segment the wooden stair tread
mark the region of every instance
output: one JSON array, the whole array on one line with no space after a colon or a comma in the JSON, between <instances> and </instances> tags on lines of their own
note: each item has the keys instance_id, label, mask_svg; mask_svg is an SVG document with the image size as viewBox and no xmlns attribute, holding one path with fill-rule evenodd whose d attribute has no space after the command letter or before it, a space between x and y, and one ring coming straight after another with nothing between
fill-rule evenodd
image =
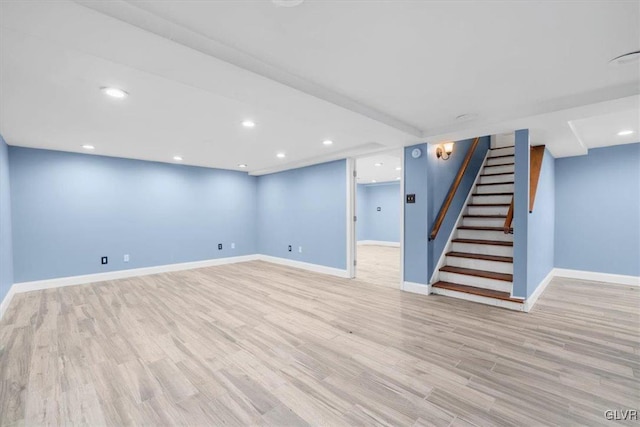
<instances>
[{"instance_id":1,"label":"wooden stair tread","mask_svg":"<svg viewBox=\"0 0 640 427\"><path fill-rule=\"evenodd\" d=\"M449 282L440 281L432 285L432 287L481 296L491 298L503 300L523 304L524 300L512 298L509 293L470 286L451 283Z\"/></svg>"},{"instance_id":2,"label":"wooden stair tread","mask_svg":"<svg viewBox=\"0 0 640 427\"><path fill-rule=\"evenodd\" d=\"M504 232L504 227L481 226L458 226L457 229L470 230L491 231L499 231Z\"/></svg>"},{"instance_id":3,"label":"wooden stair tread","mask_svg":"<svg viewBox=\"0 0 640 427\"><path fill-rule=\"evenodd\" d=\"M489 255L470 253L452 251L445 254L448 256L462 258L474 259L500 262L513 263L513 257Z\"/></svg>"},{"instance_id":4,"label":"wooden stair tread","mask_svg":"<svg viewBox=\"0 0 640 427\"><path fill-rule=\"evenodd\" d=\"M510 148L514 148L515 146L513 145L511 146L507 146L501 147L491 148L488 150L496 150Z\"/></svg>"},{"instance_id":5,"label":"wooden stair tread","mask_svg":"<svg viewBox=\"0 0 640 427\"><path fill-rule=\"evenodd\" d=\"M479 244L499 246L513 246L513 242L503 241L486 240L478 239L465 239L457 238L452 240L452 242L461 243L475 244Z\"/></svg>"},{"instance_id":6,"label":"wooden stair tread","mask_svg":"<svg viewBox=\"0 0 640 427\"><path fill-rule=\"evenodd\" d=\"M516 155L514 154L506 154L508 155L491 156L488 157L488 159L502 158L507 157L513 157Z\"/></svg>"},{"instance_id":7,"label":"wooden stair tread","mask_svg":"<svg viewBox=\"0 0 640 427\"><path fill-rule=\"evenodd\" d=\"M498 273L489 271L472 269L460 267L449 266L445 266L441 268L440 267L439 271L459 274L490 279L511 282L513 281L513 274Z\"/></svg>"},{"instance_id":8,"label":"wooden stair tread","mask_svg":"<svg viewBox=\"0 0 640 427\"><path fill-rule=\"evenodd\" d=\"M514 181L506 181L504 182L486 183L478 183L475 185L480 186L499 185L515 184L514 183Z\"/></svg>"},{"instance_id":9,"label":"wooden stair tread","mask_svg":"<svg viewBox=\"0 0 640 427\"><path fill-rule=\"evenodd\" d=\"M475 193L471 195L476 197L479 196L499 196L512 195L515 193L511 192L501 192L497 193Z\"/></svg>"},{"instance_id":10,"label":"wooden stair tread","mask_svg":"<svg viewBox=\"0 0 640 427\"><path fill-rule=\"evenodd\" d=\"M482 203L478 204L469 204L466 206L483 207L494 207L498 206L503 207L508 207L511 205L509 204L495 204L485 203Z\"/></svg>"},{"instance_id":11,"label":"wooden stair tread","mask_svg":"<svg viewBox=\"0 0 640 427\"><path fill-rule=\"evenodd\" d=\"M506 215L470 215L466 214L468 215L463 215L463 217L468 218L483 218L487 219L492 218L506 218Z\"/></svg>"},{"instance_id":12,"label":"wooden stair tread","mask_svg":"<svg viewBox=\"0 0 640 427\"><path fill-rule=\"evenodd\" d=\"M486 165L483 167L487 168L492 167L497 167L506 166L515 165L515 163L503 163L505 164L493 165Z\"/></svg>"},{"instance_id":13,"label":"wooden stair tread","mask_svg":"<svg viewBox=\"0 0 640 427\"><path fill-rule=\"evenodd\" d=\"M480 175L481 177L488 176L493 176L508 175L512 175L515 173L513 172L503 172L501 173L496 173L484 174Z\"/></svg>"}]
</instances>

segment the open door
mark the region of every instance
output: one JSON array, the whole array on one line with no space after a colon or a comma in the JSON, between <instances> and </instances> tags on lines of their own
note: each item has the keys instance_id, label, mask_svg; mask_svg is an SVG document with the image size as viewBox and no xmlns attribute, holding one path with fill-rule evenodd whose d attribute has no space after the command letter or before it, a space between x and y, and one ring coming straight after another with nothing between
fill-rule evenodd
<instances>
[{"instance_id":1,"label":"open door","mask_svg":"<svg viewBox=\"0 0 640 427\"><path fill-rule=\"evenodd\" d=\"M356 277L357 259L356 228L356 223L357 219L356 214L356 184L357 172L355 166L356 164L355 159L351 158L347 160L347 245L347 269L348 277L352 279Z\"/></svg>"},{"instance_id":2,"label":"open door","mask_svg":"<svg viewBox=\"0 0 640 427\"><path fill-rule=\"evenodd\" d=\"M347 202L348 240L347 256L349 277L374 286L383 286L399 289L402 278L402 239L403 207L402 187L403 179L402 150L397 149L378 153L365 155L348 161L348 189L349 197Z\"/></svg>"}]
</instances>

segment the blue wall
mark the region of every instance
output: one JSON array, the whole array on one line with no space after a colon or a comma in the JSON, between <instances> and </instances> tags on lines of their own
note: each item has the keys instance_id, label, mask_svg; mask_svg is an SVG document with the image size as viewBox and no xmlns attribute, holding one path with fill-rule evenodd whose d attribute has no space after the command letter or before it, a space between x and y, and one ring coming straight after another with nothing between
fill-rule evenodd
<instances>
[{"instance_id":1,"label":"blue wall","mask_svg":"<svg viewBox=\"0 0 640 427\"><path fill-rule=\"evenodd\" d=\"M346 160L341 160L258 177L258 249L262 254L322 265L342 269L346 269L346 198L347 194L346 175ZM302 253L297 252L299 245L303 247ZM292 246L292 252L288 252L288 245Z\"/></svg>"},{"instance_id":2,"label":"blue wall","mask_svg":"<svg viewBox=\"0 0 640 427\"><path fill-rule=\"evenodd\" d=\"M368 210L367 204L366 189L366 185L362 184L357 184L356 189L356 216L358 217L356 223L356 240L363 240L366 233L366 215L361 215Z\"/></svg>"},{"instance_id":3,"label":"blue wall","mask_svg":"<svg viewBox=\"0 0 640 427\"><path fill-rule=\"evenodd\" d=\"M428 263L428 215L429 209L428 198L428 160L429 152L427 144L421 144L409 147L404 149L404 175L405 195L403 195L405 209L404 218L405 223L404 230L404 281L422 284L429 284ZM406 203L406 194L416 194L415 203L411 204ZM422 152L421 157L414 159L411 154L414 148L419 148Z\"/></svg>"},{"instance_id":4,"label":"blue wall","mask_svg":"<svg viewBox=\"0 0 640 427\"><path fill-rule=\"evenodd\" d=\"M455 142L453 151L448 160L443 160L436 157L436 151L437 145L431 144L427 152L428 170L428 222L430 231L466 156L472 144L474 139L469 139ZM480 138L479 144L474 152L470 163L437 235L435 240L429 242L428 271L429 277L431 277L444 250L476 177L481 168L486 155L490 147L490 137L486 136Z\"/></svg>"},{"instance_id":5,"label":"blue wall","mask_svg":"<svg viewBox=\"0 0 640 427\"><path fill-rule=\"evenodd\" d=\"M14 281L19 282L210 259L256 253L256 178L245 173L151 162L14 147L10 147L14 256ZM101 256L109 256L109 265L100 265ZM123 254L130 254L130 262L123 263ZM217 243L223 243L223 250L217 250ZM236 249L229 248L233 241Z\"/></svg>"},{"instance_id":6,"label":"blue wall","mask_svg":"<svg viewBox=\"0 0 640 427\"><path fill-rule=\"evenodd\" d=\"M554 250L555 212L555 160L551 153L545 149L536 195L533 212L528 214L527 247L528 264L527 269L527 297L531 295L542 281L554 267Z\"/></svg>"},{"instance_id":7,"label":"blue wall","mask_svg":"<svg viewBox=\"0 0 640 427\"><path fill-rule=\"evenodd\" d=\"M392 242L400 242L400 231L401 227L400 210L401 197L400 192L400 183L397 181L377 184L359 184L357 187L357 241L368 240ZM380 207L380 212L376 209Z\"/></svg>"},{"instance_id":8,"label":"blue wall","mask_svg":"<svg viewBox=\"0 0 640 427\"><path fill-rule=\"evenodd\" d=\"M640 143L590 149L587 156L555 159L556 190L555 267L625 275L640 276Z\"/></svg>"},{"instance_id":9,"label":"blue wall","mask_svg":"<svg viewBox=\"0 0 640 427\"><path fill-rule=\"evenodd\" d=\"M530 180L529 176L530 160L530 150L529 133L528 129L524 129L515 131L515 137L514 212L512 225L514 230L513 263L514 272L513 277L513 287L512 294L517 297L526 298L527 294L528 268L528 230L529 208L529 188Z\"/></svg>"},{"instance_id":10,"label":"blue wall","mask_svg":"<svg viewBox=\"0 0 640 427\"><path fill-rule=\"evenodd\" d=\"M1 135L0 137L0 301L1 303L13 283L13 266L12 243L12 225L11 210L10 187L9 156L8 147Z\"/></svg>"},{"instance_id":11,"label":"blue wall","mask_svg":"<svg viewBox=\"0 0 640 427\"><path fill-rule=\"evenodd\" d=\"M257 253L303 261L341 269L346 268L346 165L344 160L257 177L238 172L6 146L0 138L0 300L6 293L11 283ZM552 267L640 276L640 143L589 150L589 155L554 160L549 152L545 153L534 212L528 214L528 174L529 156L528 131L516 132L516 211L514 226L516 234L514 296L529 296ZM423 154L418 160L411 157L412 146L405 149L405 194L416 194L416 204L405 204L405 281L427 284L441 251L438 241L427 243L428 233L468 145L468 141L458 143L450 161L436 161L433 148L420 143ZM376 207L381 205L383 215L398 207L398 184L359 187L359 206L377 215ZM359 239L392 241L393 236L370 234L364 214L360 213ZM438 235L446 240L458 213L452 212ZM372 227L376 232L399 231L399 219L389 220L396 227ZM455 202L461 205L469 189L461 188ZM101 266L100 256L109 256L109 265ZM129 263L122 262L124 253L132 256ZM472 180L476 173L475 165L466 180ZM477 154L480 163L484 155L482 148ZM223 243L225 249L218 251L217 243Z\"/></svg>"}]
</instances>

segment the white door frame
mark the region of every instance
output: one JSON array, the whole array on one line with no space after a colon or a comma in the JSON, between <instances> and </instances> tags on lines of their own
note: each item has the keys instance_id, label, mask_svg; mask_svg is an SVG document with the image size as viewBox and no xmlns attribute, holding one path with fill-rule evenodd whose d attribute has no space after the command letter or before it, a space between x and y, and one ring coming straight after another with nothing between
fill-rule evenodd
<instances>
[{"instance_id":1,"label":"white door frame","mask_svg":"<svg viewBox=\"0 0 640 427\"><path fill-rule=\"evenodd\" d=\"M401 176L400 185L400 253L400 279L399 288L402 290L404 287L404 257L405 219L405 205L404 201L405 197L405 152L404 147L401 150L401 171L400 178Z\"/></svg>"},{"instance_id":2,"label":"white door frame","mask_svg":"<svg viewBox=\"0 0 640 427\"><path fill-rule=\"evenodd\" d=\"M347 237L347 278L355 278L357 265L355 264L357 251L356 224L354 220L356 213L356 192L357 180L354 172L356 172L356 158L347 158L347 171L346 175L347 197L346 221ZM400 151L401 166L400 195L399 201L400 205L400 280L398 286L399 290L403 288L404 278L404 217L405 213L404 196L405 168L404 147L400 147L392 149L370 154L359 156L364 157L375 154L396 153Z\"/></svg>"},{"instance_id":3,"label":"white door frame","mask_svg":"<svg viewBox=\"0 0 640 427\"><path fill-rule=\"evenodd\" d=\"M356 210L356 175L355 165L356 163L354 158L347 158L346 170L346 185L347 189L346 202L347 206L346 211L346 225L347 237L346 242L347 246L346 251L346 263L347 277L352 279L356 277L356 228L355 220Z\"/></svg>"}]
</instances>

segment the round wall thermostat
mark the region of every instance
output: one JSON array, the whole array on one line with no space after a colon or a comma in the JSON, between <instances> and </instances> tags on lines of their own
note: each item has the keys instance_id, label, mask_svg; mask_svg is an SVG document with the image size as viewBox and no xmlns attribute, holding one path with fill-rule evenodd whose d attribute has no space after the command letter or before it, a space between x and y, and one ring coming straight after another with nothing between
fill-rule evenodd
<instances>
[{"instance_id":1,"label":"round wall thermostat","mask_svg":"<svg viewBox=\"0 0 640 427\"><path fill-rule=\"evenodd\" d=\"M416 149L413 149L411 154L413 158L417 158L416 159L420 157L422 153L421 149L418 148L414 148Z\"/></svg>"}]
</instances>

